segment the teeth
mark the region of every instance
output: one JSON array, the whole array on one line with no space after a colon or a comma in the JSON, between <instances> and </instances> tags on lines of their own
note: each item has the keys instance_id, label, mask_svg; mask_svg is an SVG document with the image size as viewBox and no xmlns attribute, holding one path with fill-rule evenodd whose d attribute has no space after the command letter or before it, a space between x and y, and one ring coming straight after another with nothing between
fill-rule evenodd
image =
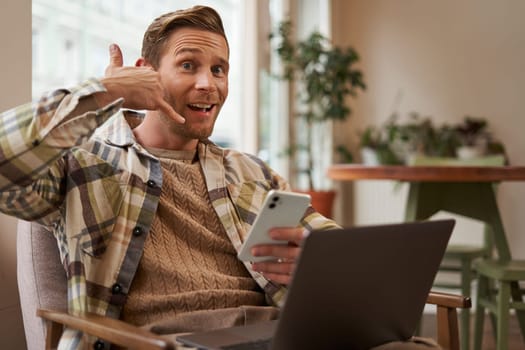
<instances>
[{"instance_id":1,"label":"teeth","mask_svg":"<svg viewBox=\"0 0 525 350\"><path fill-rule=\"evenodd\" d=\"M191 104L189 105L195 108L204 109L208 109L212 107L212 105L206 104Z\"/></svg>"}]
</instances>

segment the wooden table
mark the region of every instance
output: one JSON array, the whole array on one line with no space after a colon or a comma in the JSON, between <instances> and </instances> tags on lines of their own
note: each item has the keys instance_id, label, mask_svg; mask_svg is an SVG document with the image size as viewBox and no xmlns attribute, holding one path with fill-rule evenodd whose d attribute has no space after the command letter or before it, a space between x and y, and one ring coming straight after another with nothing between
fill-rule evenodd
<instances>
[{"instance_id":1,"label":"wooden table","mask_svg":"<svg viewBox=\"0 0 525 350\"><path fill-rule=\"evenodd\" d=\"M350 181L361 180L385 180L406 181L410 183L409 192L406 205L405 220L410 221L426 219L440 210L444 210L482 221L489 225L494 233L494 241L498 257L503 260L511 260L511 255L498 208L494 188L494 184L505 181L525 181L525 166L506 166L502 167L480 166L370 166L351 164L335 164L328 169L328 176L334 180Z\"/></svg>"},{"instance_id":2,"label":"wooden table","mask_svg":"<svg viewBox=\"0 0 525 350\"><path fill-rule=\"evenodd\" d=\"M376 179L389 180L432 182L489 182L512 181L525 181L525 166L368 166L356 164L337 164L331 166L328 171L328 176L335 180L371 180Z\"/></svg>"},{"instance_id":3,"label":"wooden table","mask_svg":"<svg viewBox=\"0 0 525 350\"><path fill-rule=\"evenodd\" d=\"M405 216L406 221L423 220L442 210L479 220L485 223L487 228L491 230L496 253L500 260L507 261L512 259L511 253L498 207L496 197L495 184L506 181L525 181L525 166L379 166L370 166L350 164L332 165L328 171L328 175L331 179L345 181L368 180L384 180L407 181L409 185L409 193L407 198ZM517 301L521 300L518 282L512 283L512 298ZM518 318L523 330L525 327L525 311L519 311Z\"/></svg>"}]
</instances>

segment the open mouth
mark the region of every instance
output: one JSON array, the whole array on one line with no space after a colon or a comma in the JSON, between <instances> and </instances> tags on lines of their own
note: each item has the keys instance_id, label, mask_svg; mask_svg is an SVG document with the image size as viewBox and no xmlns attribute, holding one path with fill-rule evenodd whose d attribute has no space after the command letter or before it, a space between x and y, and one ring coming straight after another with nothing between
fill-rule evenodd
<instances>
[{"instance_id":1,"label":"open mouth","mask_svg":"<svg viewBox=\"0 0 525 350\"><path fill-rule=\"evenodd\" d=\"M208 112L212 109L214 105L212 104L189 104L188 107L193 110L196 111L204 112Z\"/></svg>"}]
</instances>

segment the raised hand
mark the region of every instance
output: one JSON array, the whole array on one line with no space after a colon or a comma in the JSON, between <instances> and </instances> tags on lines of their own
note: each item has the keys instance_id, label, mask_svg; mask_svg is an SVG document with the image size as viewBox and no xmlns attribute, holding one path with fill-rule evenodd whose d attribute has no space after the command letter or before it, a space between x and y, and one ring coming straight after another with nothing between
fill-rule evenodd
<instances>
[{"instance_id":1,"label":"raised hand","mask_svg":"<svg viewBox=\"0 0 525 350\"><path fill-rule=\"evenodd\" d=\"M123 65L123 56L121 50L117 44L112 44L110 47L110 61L108 66L105 71L105 76L101 81L108 91L105 93L98 93L94 95L99 106L103 106L121 97L124 97L124 107L132 109L136 109L157 110L181 124L186 120L172 108L164 99L164 90L160 80L160 75L151 67L143 66L139 67Z\"/></svg>"}]
</instances>

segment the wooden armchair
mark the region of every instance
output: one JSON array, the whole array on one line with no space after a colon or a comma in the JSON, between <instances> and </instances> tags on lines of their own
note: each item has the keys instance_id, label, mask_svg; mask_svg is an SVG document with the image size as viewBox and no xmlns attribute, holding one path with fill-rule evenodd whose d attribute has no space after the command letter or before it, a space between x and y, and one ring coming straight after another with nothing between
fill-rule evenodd
<instances>
[{"instance_id":1,"label":"wooden armchair","mask_svg":"<svg viewBox=\"0 0 525 350\"><path fill-rule=\"evenodd\" d=\"M165 338L121 321L93 314L85 314L73 315L55 310L66 310L67 291L66 287L67 283L54 237L40 225L32 224L28 222L20 221L18 227L17 257L18 261L18 281L28 350L52 349L56 347L64 326L84 332L124 348L135 349L176 349L175 344ZM469 298L449 294L430 292L427 303L437 305L437 341L444 349L459 350L459 339L456 308L468 308L472 305Z\"/></svg>"},{"instance_id":2,"label":"wooden armchair","mask_svg":"<svg viewBox=\"0 0 525 350\"><path fill-rule=\"evenodd\" d=\"M56 347L63 325L73 329L77 329L125 348L150 350L159 349L176 349L175 345L171 341L147 331L120 321L97 315L90 314L78 315L72 315L62 312L39 309L37 315L47 320L47 330L46 349L52 349ZM437 305L437 342L442 348L452 350L459 350L459 339L457 315L457 308L470 308L471 302L469 298L444 293L430 292L426 303Z\"/></svg>"}]
</instances>

